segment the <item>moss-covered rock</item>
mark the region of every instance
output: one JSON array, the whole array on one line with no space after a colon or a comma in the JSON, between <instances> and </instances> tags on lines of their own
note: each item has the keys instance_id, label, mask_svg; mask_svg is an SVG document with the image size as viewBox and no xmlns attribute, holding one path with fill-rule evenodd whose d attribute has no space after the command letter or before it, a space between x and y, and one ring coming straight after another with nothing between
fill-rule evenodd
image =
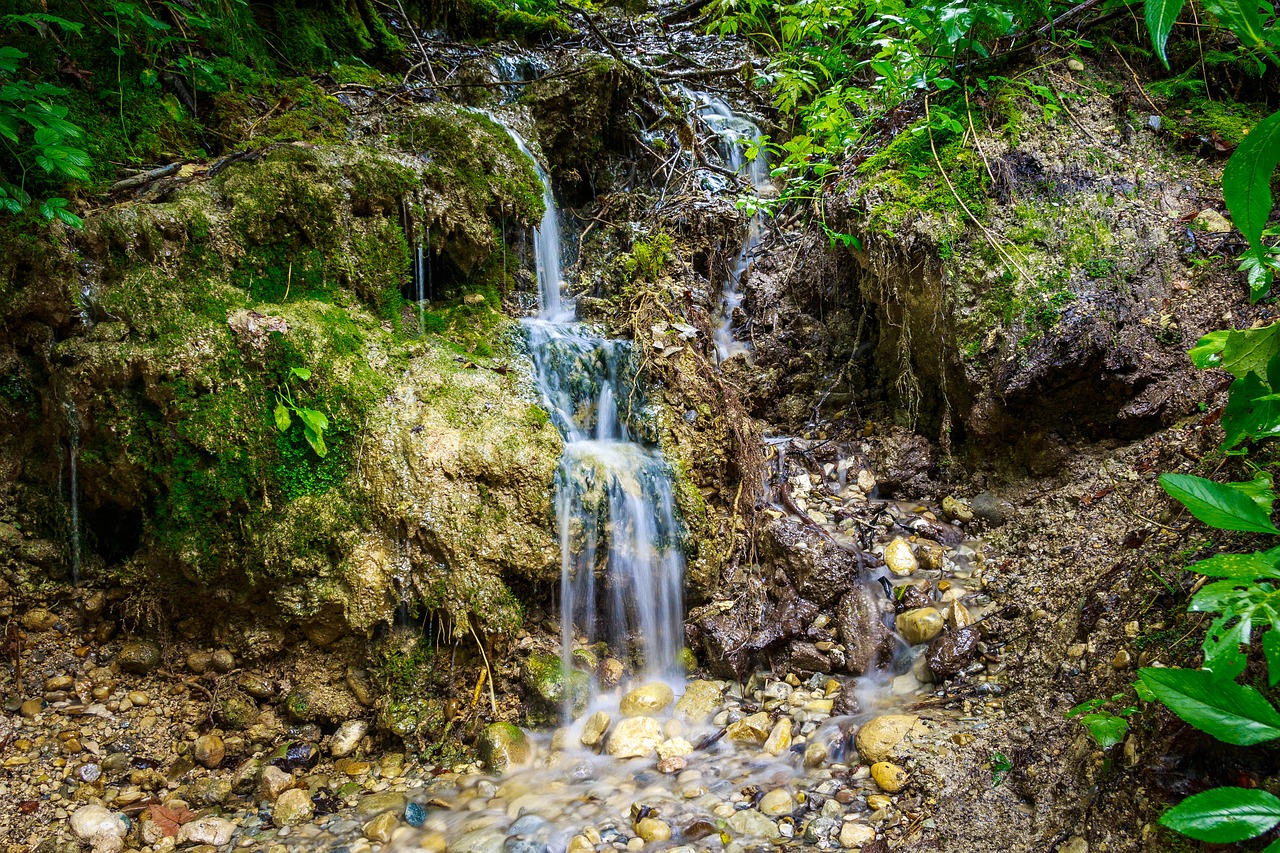
<instances>
[{"instance_id":1,"label":"moss-covered rock","mask_svg":"<svg viewBox=\"0 0 1280 853\"><path fill-rule=\"evenodd\" d=\"M577 718L586 710L590 697L590 676L581 670L573 669L566 671L560 658L553 655L532 654L521 664L520 677L528 692L527 720L531 726L546 726L560 721L567 710L572 718Z\"/></svg>"}]
</instances>

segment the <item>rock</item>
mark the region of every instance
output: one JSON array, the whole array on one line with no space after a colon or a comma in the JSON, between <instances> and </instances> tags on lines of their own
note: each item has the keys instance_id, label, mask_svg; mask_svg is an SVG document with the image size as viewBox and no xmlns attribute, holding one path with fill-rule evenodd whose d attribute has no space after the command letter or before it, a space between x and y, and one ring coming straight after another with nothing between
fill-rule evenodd
<instances>
[{"instance_id":1,"label":"rock","mask_svg":"<svg viewBox=\"0 0 1280 853\"><path fill-rule=\"evenodd\" d=\"M883 624L875 602L866 588L861 584L857 584L844 595L838 605L836 615L839 637L846 650L845 670L855 675L861 675L871 670L883 654L885 642L894 639Z\"/></svg>"},{"instance_id":2,"label":"rock","mask_svg":"<svg viewBox=\"0 0 1280 853\"><path fill-rule=\"evenodd\" d=\"M58 617L49 610L41 608L34 608L24 614L21 621L24 628L33 632L44 632L52 629L58 623Z\"/></svg>"},{"instance_id":3,"label":"rock","mask_svg":"<svg viewBox=\"0 0 1280 853\"><path fill-rule=\"evenodd\" d=\"M625 671L625 666L621 661L615 658L609 657L602 661L599 667L598 672L601 684L605 687L610 689L616 686L620 681Z\"/></svg>"},{"instance_id":4,"label":"rock","mask_svg":"<svg viewBox=\"0 0 1280 853\"><path fill-rule=\"evenodd\" d=\"M145 640L133 640L126 643L114 659L116 664L122 671L138 674L146 674L157 668L162 660L162 652L156 643Z\"/></svg>"},{"instance_id":5,"label":"rock","mask_svg":"<svg viewBox=\"0 0 1280 853\"><path fill-rule=\"evenodd\" d=\"M138 707L145 707L149 705L150 699L147 694L141 691L131 691L126 695L132 705Z\"/></svg>"},{"instance_id":6,"label":"rock","mask_svg":"<svg viewBox=\"0 0 1280 853\"><path fill-rule=\"evenodd\" d=\"M884 551L884 559L886 567L897 576L907 576L913 574L918 568L919 564L911 545L905 538L897 537L891 541Z\"/></svg>"},{"instance_id":7,"label":"rock","mask_svg":"<svg viewBox=\"0 0 1280 853\"><path fill-rule=\"evenodd\" d=\"M177 843L205 844L219 847L229 844L237 825L223 818L215 816L206 816L182 825L177 836Z\"/></svg>"},{"instance_id":8,"label":"rock","mask_svg":"<svg viewBox=\"0 0 1280 853\"><path fill-rule=\"evenodd\" d=\"M980 636L979 629L973 625L954 631L950 631L934 639L927 648L924 658L931 673L938 678L948 678L953 676L965 667L973 659Z\"/></svg>"},{"instance_id":9,"label":"rock","mask_svg":"<svg viewBox=\"0 0 1280 853\"><path fill-rule=\"evenodd\" d=\"M258 707L256 702L247 695L237 690L231 690L220 696L215 705L215 718L225 729L240 730L246 728L258 714Z\"/></svg>"},{"instance_id":10,"label":"rock","mask_svg":"<svg viewBox=\"0 0 1280 853\"><path fill-rule=\"evenodd\" d=\"M197 674L202 674L208 671L212 665L212 653L205 651L197 651L191 653L187 656L186 663L187 667L193 672Z\"/></svg>"},{"instance_id":11,"label":"rock","mask_svg":"<svg viewBox=\"0 0 1280 853\"><path fill-rule=\"evenodd\" d=\"M330 740L330 753L335 759L344 757L354 752L368 731L369 725L365 720L352 720L344 723L337 729Z\"/></svg>"},{"instance_id":12,"label":"rock","mask_svg":"<svg viewBox=\"0 0 1280 853\"><path fill-rule=\"evenodd\" d=\"M694 680L687 685L684 693L676 703L674 711L676 717L693 723L701 723L714 712L721 702L721 688L713 682L702 680Z\"/></svg>"},{"instance_id":13,"label":"rock","mask_svg":"<svg viewBox=\"0 0 1280 853\"><path fill-rule=\"evenodd\" d=\"M363 830L365 837L371 841L382 843L389 842L395 829L399 824L399 820L393 812L385 812L371 820L364 825Z\"/></svg>"},{"instance_id":14,"label":"rock","mask_svg":"<svg viewBox=\"0 0 1280 853\"><path fill-rule=\"evenodd\" d=\"M407 808L407 798L402 792L386 791L366 795L360 798L354 811L355 818L360 821L367 821L383 813L392 813L398 816Z\"/></svg>"},{"instance_id":15,"label":"rock","mask_svg":"<svg viewBox=\"0 0 1280 853\"><path fill-rule=\"evenodd\" d=\"M874 829L867 825L850 821L844 823L839 834L839 839L841 846L847 849L855 849L867 844L875 839L876 834Z\"/></svg>"},{"instance_id":16,"label":"rock","mask_svg":"<svg viewBox=\"0 0 1280 853\"><path fill-rule=\"evenodd\" d=\"M790 663L793 669L802 672L816 672L827 673L831 672L831 659L812 643L803 641L793 641L790 646Z\"/></svg>"},{"instance_id":17,"label":"rock","mask_svg":"<svg viewBox=\"0 0 1280 853\"><path fill-rule=\"evenodd\" d=\"M729 829L739 836L756 837L772 840L781 838L781 834L776 823L758 811L751 809L745 809L734 813L726 822Z\"/></svg>"},{"instance_id":18,"label":"rock","mask_svg":"<svg viewBox=\"0 0 1280 853\"><path fill-rule=\"evenodd\" d=\"M871 774L873 779L880 788L887 793L894 794L901 792L906 786L908 779L906 771L897 765L886 761L876 762L871 767Z\"/></svg>"},{"instance_id":19,"label":"rock","mask_svg":"<svg viewBox=\"0 0 1280 853\"><path fill-rule=\"evenodd\" d=\"M489 725L481 732L477 745L477 752L485 768L496 775L504 773L510 766L524 763L530 756L530 747L524 732L514 725L506 722L497 722Z\"/></svg>"},{"instance_id":20,"label":"rock","mask_svg":"<svg viewBox=\"0 0 1280 853\"><path fill-rule=\"evenodd\" d=\"M292 787L295 783L294 776L274 766L262 767L258 782L258 788L263 798L269 801L274 801L284 792ZM237 779L244 768L243 764L237 772ZM241 787L237 783L237 788Z\"/></svg>"},{"instance_id":21,"label":"rock","mask_svg":"<svg viewBox=\"0 0 1280 853\"><path fill-rule=\"evenodd\" d=\"M674 699L674 693L669 686L661 682L653 682L641 686L627 693L622 699L620 705L620 712L624 717L645 716L656 716L666 709Z\"/></svg>"},{"instance_id":22,"label":"rock","mask_svg":"<svg viewBox=\"0 0 1280 853\"><path fill-rule=\"evenodd\" d=\"M506 837L504 833L490 829L480 829L465 833L455 838L448 846L449 853L501 853ZM594 850L594 845L589 844L584 850ZM574 846L571 841L568 849L573 852Z\"/></svg>"},{"instance_id":23,"label":"rock","mask_svg":"<svg viewBox=\"0 0 1280 853\"><path fill-rule=\"evenodd\" d=\"M974 514L972 510L966 502L953 496L948 495L943 498L942 505L943 515L950 521L968 523L974 519Z\"/></svg>"},{"instance_id":24,"label":"rock","mask_svg":"<svg viewBox=\"0 0 1280 853\"><path fill-rule=\"evenodd\" d=\"M244 672L239 677L237 681L238 686L247 694L257 700L265 700L271 698L275 692L275 688L270 679L260 673L252 672Z\"/></svg>"},{"instance_id":25,"label":"rock","mask_svg":"<svg viewBox=\"0 0 1280 853\"><path fill-rule=\"evenodd\" d=\"M682 772L687 766L687 759L681 755L672 755L659 761L657 765L657 771L665 775L670 775Z\"/></svg>"},{"instance_id":26,"label":"rock","mask_svg":"<svg viewBox=\"0 0 1280 853\"><path fill-rule=\"evenodd\" d=\"M635 824L636 834L647 843L658 841L668 841L671 837L671 827L664 821L654 818L643 818Z\"/></svg>"},{"instance_id":27,"label":"rock","mask_svg":"<svg viewBox=\"0 0 1280 853\"><path fill-rule=\"evenodd\" d=\"M85 805L76 810L72 815L70 820L72 831L83 841L90 842L99 836L114 836L122 839L128 830L128 824L123 816L112 812L100 805Z\"/></svg>"},{"instance_id":28,"label":"rock","mask_svg":"<svg viewBox=\"0 0 1280 853\"><path fill-rule=\"evenodd\" d=\"M914 645L928 642L938 636L945 627L945 620L942 614L934 607L925 607L906 611L898 615L895 619L895 628L909 644Z\"/></svg>"},{"instance_id":29,"label":"rock","mask_svg":"<svg viewBox=\"0 0 1280 853\"><path fill-rule=\"evenodd\" d=\"M574 836L570 841L567 849L567 853L594 853L595 845L583 835L579 834Z\"/></svg>"},{"instance_id":30,"label":"rock","mask_svg":"<svg viewBox=\"0 0 1280 853\"><path fill-rule=\"evenodd\" d=\"M196 762L205 768L214 769L221 765L225 756L225 747L223 739L219 735L209 734L197 738L193 746L193 757Z\"/></svg>"},{"instance_id":31,"label":"rock","mask_svg":"<svg viewBox=\"0 0 1280 853\"><path fill-rule=\"evenodd\" d=\"M314 805L311 799L309 791L305 789L292 788L283 792L276 800L272 814L274 822L279 826L295 826L310 820L314 813Z\"/></svg>"},{"instance_id":32,"label":"rock","mask_svg":"<svg viewBox=\"0 0 1280 853\"><path fill-rule=\"evenodd\" d=\"M769 714L764 712L759 712L729 725L725 734L729 740L740 743L748 743L763 744L771 731L772 723Z\"/></svg>"},{"instance_id":33,"label":"rock","mask_svg":"<svg viewBox=\"0 0 1280 853\"><path fill-rule=\"evenodd\" d=\"M1082 837L1078 836L1073 836L1057 848L1057 853L1089 853L1089 846L1086 840Z\"/></svg>"},{"instance_id":34,"label":"rock","mask_svg":"<svg viewBox=\"0 0 1280 853\"><path fill-rule=\"evenodd\" d=\"M631 717L620 721L615 725L606 742L606 751L609 755L620 758L643 757L650 755L664 739L658 721L651 717Z\"/></svg>"},{"instance_id":35,"label":"rock","mask_svg":"<svg viewBox=\"0 0 1280 853\"><path fill-rule=\"evenodd\" d=\"M842 595L859 581L862 569L856 557L827 537L823 537L797 519L788 516L769 521L762 529L760 561L770 575L780 571L790 580L790 584L800 598L818 605L825 605Z\"/></svg>"},{"instance_id":36,"label":"rock","mask_svg":"<svg viewBox=\"0 0 1280 853\"><path fill-rule=\"evenodd\" d=\"M1124 649L1119 649L1112 658L1111 665L1114 670L1124 670L1129 668L1132 663L1132 657L1128 651Z\"/></svg>"},{"instance_id":37,"label":"rock","mask_svg":"<svg viewBox=\"0 0 1280 853\"><path fill-rule=\"evenodd\" d=\"M666 739L656 747L656 751L660 759L664 760L670 758L691 755L694 751L693 745L687 740L681 737Z\"/></svg>"},{"instance_id":38,"label":"rock","mask_svg":"<svg viewBox=\"0 0 1280 853\"><path fill-rule=\"evenodd\" d=\"M1146 123L1150 130L1156 132L1160 131L1162 124L1161 116L1152 114L1148 116Z\"/></svg>"},{"instance_id":39,"label":"rock","mask_svg":"<svg viewBox=\"0 0 1280 853\"><path fill-rule=\"evenodd\" d=\"M581 745L593 748L598 746L602 741L611 721L610 717L605 711L598 711L591 715L584 724L580 738Z\"/></svg>"},{"instance_id":40,"label":"rock","mask_svg":"<svg viewBox=\"0 0 1280 853\"><path fill-rule=\"evenodd\" d=\"M214 652L211 657L211 662L213 669L219 673L225 674L235 669L235 659L231 652L225 649L221 649Z\"/></svg>"},{"instance_id":41,"label":"rock","mask_svg":"<svg viewBox=\"0 0 1280 853\"><path fill-rule=\"evenodd\" d=\"M983 492L973 498L971 506L975 518L985 521L992 526L1000 526L1007 523L1012 513L1012 509L1008 503L1001 500L991 492Z\"/></svg>"},{"instance_id":42,"label":"rock","mask_svg":"<svg viewBox=\"0 0 1280 853\"><path fill-rule=\"evenodd\" d=\"M810 741L806 746L803 758L803 763L805 767L811 769L819 767L826 762L829 756L829 751L826 745L818 741Z\"/></svg>"},{"instance_id":43,"label":"rock","mask_svg":"<svg viewBox=\"0 0 1280 853\"><path fill-rule=\"evenodd\" d=\"M868 808L873 812L888 808L892 805L892 801L889 797L881 794L871 795L866 798Z\"/></svg>"},{"instance_id":44,"label":"rock","mask_svg":"<svg viewBox=\"0 0 1280 853\"><path fill-rule=\"evenodd\" d=\"M874 449L873 465L883 497L891 497L899 493L909 492L923 494L931 491L930 473L935 467L932 448L927 439L903 427L893 427Z\"/></svg>"},{"instance_id":45,"label":"rock","mask_svg":"<svg viewBox=\"0 0 1280 853\"><path fill-rule=\"evenodd\" d=\"M855 744L862 759L869 764L885 761L891 757L899 744L918 724L920 718L914 715L891 714L877 717L866 723L858 730L855 740Z\"/></svg>"},{"instance_id":46,"label":"rock","mask_svg":"<svg viewBox=\"0 0 1280 853\"><path fill-rule=\"evenodd\" d=\"M36 699L24 700L19 707L19 713L25 718L30 719L36 717L40 713L43 708L43 701Z\"/></svg>"},{"instance_id":47,"label":"rock","mask_svg":"<svg viewBox=\"0 0 1280 853\"><path fill-rule=\"evenodd\" d=\"M760 799L758 807L761 813L773 817L779 817L791 814L796 808L794 796L790 791L784 788L777 788L768 792Z\"/></svg>"},{"instance_id":48,"label":"rock","mask_svg":"<svg viewBox=\"0 0 1280 853\"><path fill-rule=\"evenodd\" d=\"M558 720L562 714L567 702L572 717L576 718L585 711L590 700L590 678L587 673L571 668L566 674L560 657L553 655L531 654L521 665L520 676L522 683L529 689L533 707L528 709L527 716L531 725L540 725Z\"/></svg>"},{"instance_id":49,"label":"rock","mask_svg":"<svg viewBox=\"0 0 1280 853\"><path fill-rule=\"evenodd\" d=\"M764 751L776 756L784 753L789 750L792 742L792 723L790 717L782 717L775 724L765 741L763 747Z\"/></svg>"},{"instance_id":50,"label":"rock","mask_svg":"<svg viewBox=\"0 0 1280 853\"><path fill-rule=\"evenodd\" d=\"M1198 213L1193 221L1195 226L1208 233L1217 234L1227 234L1233 230L1233 225L1219 212L1211 208L1205 208Z\"/></svg>"},{"instance_id":51,"label":"rock","mask_svg":"<svg viewBox=\"0 0 1280 853\"><path fill-rule=\"evenodd\" d=\"M1073 58L1074 59L1068 59L1066 64L1068 69L1073 72L1081 72L1085 70L1084 64L1078 60Z\"/></svg>"},{"instance_id":52,"label":"rock","mask_svg":"<svg viewBox=\"0 0 1280 853\"><path fill-rule=\"evenodd\" d=\"M406 803L404 814L404 819L407 824L416 828L420 828L424 825L427 814L425 806L419 803L414 802Z\"/></svg>"}]
</instances>

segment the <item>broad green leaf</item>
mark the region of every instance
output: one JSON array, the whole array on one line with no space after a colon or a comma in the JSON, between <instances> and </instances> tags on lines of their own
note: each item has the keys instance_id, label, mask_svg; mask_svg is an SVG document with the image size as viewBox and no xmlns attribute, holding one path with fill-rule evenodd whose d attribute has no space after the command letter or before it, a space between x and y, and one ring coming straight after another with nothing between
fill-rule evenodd
<instances>
[{"instance_id":1,"label":"broad green leaf","mask_svg":"<svg viewBox=\"0 0 1280 853\"><path fill-rule=\"evenodd\" d=\"M1280 715L1256 689L1241 685L1203 669L1144 668L1138 671L1142 684L1162 703L1187 723L1227 743L1238 745L1251 745L1280 738Z\"/></svg>"},{"instance_id":2,"label":"broad green leaf","mask_svg":"<svg viewBox=\"0 0 1280 853\"><path fill-rule=\"evenodd\" d=\"M323 433L329 426L328 420L326 415L320 411L304 408L300 408L295 411L306 425L317 433Z\"/></svg>"},{"instance_id":3,"label":"broad green leaf","mask_svg":"<svg viewBox=\"0 0 1280 853\"><path fill-rule=\"evenodd\" d=\"M1219 529L1280 534L1270 521L1269 514L1255 503L1249 495L1230 484L1222 484L1192 475L1166 474L1160 476L1160 483L1167 493L1182 503L1197 518L1203 522Z\"/></svg>"},{"instance_id":4,"label":"broad green leaf","mask_svg":"<svg viewBox=\"0 0 1280 853\"><path fill-rule=\"evenodd\" d=\"M1261 853L1280 853L1280 839L1277 839L1267 846Z\"/></svg>"},{"instance_id":5,"label":"broad green leaf","mask_svg":"<svg viewBox=\"0 0 1280 853\"><path fill-rule=\"evenodd\" d=\"M1079 721L1103 750L1109 749L1122 741L1129 730L1128 723L1124 718L1107 712L1101 712L1084 715Z\"/></svg>"},{"instance_id":6,"label":"broad green leaf","mask_svg":"<svg viewBox=\"0 0 1280 853\"><path fill-rule=\"evenodd\" d=\"M1200 338L1195 346L1187 352L1195 368L1203 369L1220 366L1221 354L1227 340L1230 330L1216 330Z\"/></svg>"},{"instance_id":7,"label":"broad green leaf","mask_svg":"<svg viewBox=\"0 0 1280 853\"><path fill-rule=\"evenodd\" d=\"M312 372L309 368L303 367L292 367L290 373L305 381L311 379Z\"/></svg>"},{"instance_id":8,"label":"broad green leaf","mask_svg":"<svg viewBox=\"0 0 1280 853\"><path fill-rule=\"evenodd\" d=\"M1213 670L1215 674L1233 677L1243 671L1247 662L1241 646L1248 647L1255 624L1263 628L1280 629L1280 593L1270 584L1233 579L1214 582L1203 587L1192 600L1189 606L1191 612L1221 613L1211 624L1202 645L1205 655L1204 668Z\"/></svg>"},{"instance_id":9,"label":"broad green leaf","mask_svg":"<svg viewBox=\"0 0 1280 853\"><path fill-rule=\"evenodd\" d=\"M304 435L309 444L319 457L324 457L327 455L327 448L324 441L323 434L315 431L309 425L304 427Z\"/></svg>"},{"instance_id":10,"label":"broad green leaf","mask_svg":"<svg viewBox=\"0 0 1280 853\"><path fill-rule=\"evenodd\" d=\"M1280 799L1267 791L1234 787L1220 787L1189 797L1161 816L1159 823L1195 840L1223 844L1246 840L1262 834L1280 822Z\"/></svg>"},{"instance_id":11,"label":"broad green leaf","mask_svg":"<svg viewBox=\"0 0 1280 853\"><path fill-rule=\"evenodd\" d=\"M1169 68L1166 52L1166 45L1173 26L1183 7L1185 0L1146 0L1145 7L1145 19L1155 50L1165 67Z\"/></svg>"},{"instance_id":12,"label":"broad green leaf","mask_svg":"<svg viewBox=\"0 0 1280 853\"><path fill-rule=\"evenodd\" d=\"M1250 372L1242 378L1235 380L1231 387L1227 404L1223 411L1221 423L1224 431L1223 450L1229 450L1248 439L1257 440L1280 435L1280 399L1267 388L1257 374Z\"/></svg>"},{"instance_id":13,"label":"broad green leaf","mask_svg":"<svg viewBox=\"0 0 1280 853\"><path fill-rule=\"evenodd\" d=\"M1071 709L1064 715L1067 720L1079 715L1091 713L1106 704L1107 700L1104 698L1095 698L1081 703Z\"/></svg>"},{"instance_id":14,"label":"broad green leaf","mask_svg":"<svg viewBox=\"0 0 1280 853\"><path fill-rule=\"evenodd\" d=\"M1273 687L1280 682L1280 633L1273 625L1271 630L1262 635L1262 645L1268 668L1269 685Z\"/></svg>"},{"instance_id":15,"label":"broad green leaf","mask_svg":"<svg viewBox=\"0 0 1280 853\"><path fill-rule=\"evenodd\" d=\"M1240 271L1245 272L1250 289L1250 302L1255 303L1269 292L1274 282L1276 274L1280 271L1280 262L1274 252L1263 248L1251 249L1243 257L1239 267Z\"/></svg>"},{"instance_id":16,"label":"broad green leaf","mask_svg":"<svg viewBox=\"0 0 1280 853\"><path fill-rule=\"evenodd\" d=\"M1204 0L1204 7L1224 25L1233 31L1245 46L1251 48L1266 48L1265 30L1260 16L1258 0Z\"/></svg>"},{"instance_id":17,"label":"broad green leaf","mask_svg":"<svg viewBox=\"0 0 1280 853\"><path fill-rule=\"evenodd\" d=\"M1224 197L1237 227L1255 250L1262 251L1261 237L1272 210L1271 177L1280 161L1280 111L1266 118L1242 139L1226 164L1223 176Z\"/></svg>"},{"instance_id":18,"label":"broad green leaf","mask_svg":"<svg viewBox=\"0 0 1280 853\"><path fill-rule=\"evenodd\" d=\"M1261 552L1248 554L1220 554L1190 565L1187 570L1210 577L1227 578L1251 581L1262 579L1280 579L1280 567L1274 559Z\"/></svg>"},{"instance_id":19,"label":"broad green leaf","mask_svg":"<svg viewBox=\"0 0 1280 853\"><path fill-rule=\"evenodd\" d=\"M1271 476L1265 473L1260 473L1251 481L1242 481L1231 484L1251 498L1262 508L1269 512L1276 498L1273 488L1273 482Z\"/></svg>"},{"instance_id":20,"label":"broad green leaf","mask_svg":"<svg viewBox=\"0 0 1280 853\"><path fill-rule=\"evenodd\" d=\"M1252 372L1264 377L1268 363L1280 350L1280 323L1275 323L1258 329L1240 330L1229 330L1224 344L1222 348L1220 366L1238 378L1242 377Z\"/></svg>"},{"instance_id":21,"label":"broad green leaf","mask_svg":"<svg viewBox=\"0 0 1280 853\"><path fill-rule=\"evenodd\" d=\"M278 431L283 432L287 431L291 425L292 421L288 408L283 402L278 402L274 410L274 418Z\"/></svg>"}]
</instances>

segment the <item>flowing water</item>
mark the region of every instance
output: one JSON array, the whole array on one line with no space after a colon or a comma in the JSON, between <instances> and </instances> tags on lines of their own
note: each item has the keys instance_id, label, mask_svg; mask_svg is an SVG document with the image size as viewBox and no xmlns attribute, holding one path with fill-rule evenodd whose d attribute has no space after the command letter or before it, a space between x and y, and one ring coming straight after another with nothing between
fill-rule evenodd
<instances>
[{"instance_id":1,"label":"flowing water","mask_svg":"<svg viewBox=\"0 0 1280 853\"><path fill-rule=\"evenodd\" d=\"M745 176L757 193L771 188L768 164L763 150L757 151L754 157L747 160L745 146L761 139L761 131L753 122L734 113L724 101L704 93L685 92L697 105L697 112L703 123L719 137L722 158L732 172ZM747 344L734 338L733 318L742 301L741 281L763 236L761 215L757 213L750 218L742 247L732 265L723 289L722 313L716 329L714 341L718 356L721 361L748 349Z\"/></svg>"}]
</instances>

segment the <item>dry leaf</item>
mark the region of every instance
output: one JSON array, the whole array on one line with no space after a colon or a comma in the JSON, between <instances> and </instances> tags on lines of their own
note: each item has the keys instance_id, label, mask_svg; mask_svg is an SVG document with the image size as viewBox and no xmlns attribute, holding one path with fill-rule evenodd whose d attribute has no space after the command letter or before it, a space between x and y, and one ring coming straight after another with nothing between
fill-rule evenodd
<instances>
[{"instance_id":1,"label":"dry leaf","mask_svg":"<svg viewBox=\"0 0 1280 853\"><path fill-rule=\"evenodd\" d=\"M181 826L186 823L190 822L196 818L196 814L185 807L180 807L176 809L169 809L159 805L152 805L149 809L151 819L157 823L165 837L176 837Z\"/></svg>"}]
</instances>

